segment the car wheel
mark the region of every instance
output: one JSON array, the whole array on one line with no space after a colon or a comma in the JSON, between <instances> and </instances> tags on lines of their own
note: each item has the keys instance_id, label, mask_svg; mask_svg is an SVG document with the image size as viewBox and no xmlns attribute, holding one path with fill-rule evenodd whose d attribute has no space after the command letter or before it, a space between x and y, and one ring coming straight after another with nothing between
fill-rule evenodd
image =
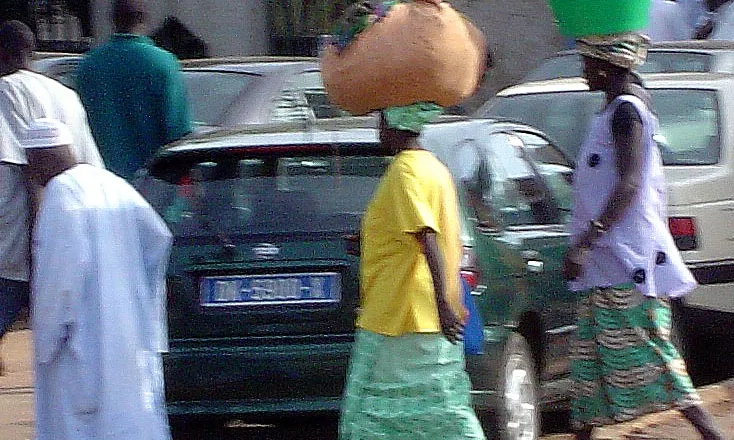
<instances>
[{"instance_id":1,"label":"car wheel","mask_svg":"<svg viewBox=\"0 0 734 440\"><path fill-rule=\"evenodd\" d=\"M534 359L529 346L524 337L516 332L509 337L505 351L501 370L500 382L502 401L501 407L497 411L497 418L498 428L501 440L537 440L540 435L540 416L537 397L538 383Z\"/></svg>"}]
</instances>

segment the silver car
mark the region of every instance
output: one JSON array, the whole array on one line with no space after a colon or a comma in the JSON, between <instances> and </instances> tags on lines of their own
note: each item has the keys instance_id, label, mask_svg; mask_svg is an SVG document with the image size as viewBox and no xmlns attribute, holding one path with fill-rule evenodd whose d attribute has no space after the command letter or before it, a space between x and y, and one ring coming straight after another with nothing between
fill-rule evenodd
<instances>
[{"instance_id":1,"label":"silver car","mask_svg":"<svg viewBox=\"0 0 734 440\"><path fill-rule=\"evenodd\" d=\"M654 73L705 72L734 73L734 41L695 40L691 41L662 42L654 44L648 51L648 60L638 69L641 74ZM580 77L583 69L583 63L580 55L574 49L560 52L544 61L522 79L521 83L562 78Z\"/></svg>"},{"instance_id":2,"label":"silver car","mask_svg":"<svg viewBox=\"0 0 734 440\"><path fill-rule=\"evenodd\" d=\"M332 118L348 115L340 109L329 104L323 84L317 58L271 57L260 57L237 57L185 60L181 62L194 122L200 132L221 128L230 128L242 125ZM37 55L32 65L32 70L54 78L71 88L76 86L76 69L84 55L43 53Z\"/></svg>"}]
</instances>

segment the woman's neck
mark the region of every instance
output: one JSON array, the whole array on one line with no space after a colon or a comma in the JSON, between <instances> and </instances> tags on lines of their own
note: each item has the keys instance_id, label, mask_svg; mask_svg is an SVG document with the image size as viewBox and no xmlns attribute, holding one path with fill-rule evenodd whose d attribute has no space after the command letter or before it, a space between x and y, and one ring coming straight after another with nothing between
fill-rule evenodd
<instances>
[{"instance_id":1,"label":"woman's neck","mask_svg":"<svg viewBox=\"0 0 734 440\"><path fill-rule=\"evenodd\" d=\"M403 151L409 151L422 150L424 149L418 141L418 137L411 137L396 145L394 149L395 154L399 153Z\"/></svg>"},{"instance_id":2,"label":"woman's neck","mask_svg":"<svg viewBox=\"0 0 734 440\"><path fill-rule=\"evenodd\" d=\"M611 78L608 87L605 91L607 104L611 103L615 99L620 96L628 93L628 88L631 83L628 76L624 75L625 76L616 76Z\"/></svg>"}]
</instances>

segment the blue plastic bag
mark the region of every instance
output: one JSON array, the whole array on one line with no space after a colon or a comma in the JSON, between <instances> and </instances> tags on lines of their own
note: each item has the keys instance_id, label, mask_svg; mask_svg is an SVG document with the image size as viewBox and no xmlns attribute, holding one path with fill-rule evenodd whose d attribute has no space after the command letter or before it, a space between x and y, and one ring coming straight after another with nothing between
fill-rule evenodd
<instances>
[{"instance_id":1,"label":"blue plastic bag","mask_svg":"<svg viewBox=\"0 0 734 440\"><path fill-rule=\"evenodd\" d=\"M474 355L483 354L483 346L484 342L483 323L480 313L475 303L473 295L471 295L471 288L465 280L461 277L463 302L464 306L468 312L468 317L464 329L464 346L465 354L469 354Z\"/></svg>"}]
</instances>

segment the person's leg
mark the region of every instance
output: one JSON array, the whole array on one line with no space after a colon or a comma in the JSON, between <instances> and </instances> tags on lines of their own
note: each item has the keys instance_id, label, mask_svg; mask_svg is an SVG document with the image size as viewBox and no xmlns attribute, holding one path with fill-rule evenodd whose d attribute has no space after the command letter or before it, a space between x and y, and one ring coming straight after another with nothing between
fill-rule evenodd
<instances>
[{"instance_id":1,"label":"person's leg","mask_svg":"<svg viewBox=\"0 0 734 440\"><path fill-rule=\"evenodd\" d=\"M673 400L681 407L680 411L691 423L701 435L704 440L724 440L723 434L719 431L710 415L700 404L701 400L693 385L686 370L685 363L677 349L669 339L672 321L672 313L679 312L682 305L680 301L657 300L652 303L651 316L652 316L650 332L652 337L650 342L658 347L658 352L668 369L668 385L673 396Z\"/></svg>"},{"instance_id":2,"label":"person's leg","mask_svg":"<svg viewBox=\"0 0 734 440\"><path fill-rule=\"evenodd\" d=\"M595 318L595 303L602 300L603 293L598 289L581 293L577 311L577 328L571 343L571 376L572 386L571 419L573 432L578 440L590 440L594 425L613 423L612 410L609 405L610 401L605 384L601 367L603 363L597 341L599 333L604 331Z\"/></svg>"},{"instance_id":3,"label":"person's leg","mask_svg":"<svg viewBox=\"0 0 734 440\"><path fill-rule=\"evenodd\" d=\"M680 410L680 411L696 429L701 435L703 440L724 440L724 436L718 428L710 415L704 408L699 405L694 405Z\"/></svg>"},{"instance_id":4,"label":"person's leg","mask_svg":"<svg viewBox=\"0 0 734 440\"><path fill-rule=\"evenodd\" d=\"M27 282L11 280L0 278L0 347L5 334L11 327L17 318L23 307L28 305L29 293L29 286ZM0 352L0 375L4 374L5 367Z\"/></svg>"},{"instance_id":5,"label":"person's leg","mask_svg":"<svg viewBox=\"0 0 734 440\"><path fill-rule=\"evenodd\" d=\"M584 428L574 431L575 437L576 440L590 440L592 439L593 427L589 426Z\"/></svg>"}]
</instances>

